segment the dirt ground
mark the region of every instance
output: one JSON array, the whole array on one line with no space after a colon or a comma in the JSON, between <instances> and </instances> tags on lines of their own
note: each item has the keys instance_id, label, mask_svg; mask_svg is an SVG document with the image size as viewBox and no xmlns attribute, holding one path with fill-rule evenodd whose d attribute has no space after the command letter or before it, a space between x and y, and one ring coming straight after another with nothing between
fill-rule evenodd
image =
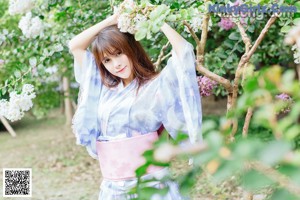
<instances>
[{"instance_id":1,"label":"dirt ground","mask_svg":"<svg viewBox=\"0 0 300 200\"><path fill-rule=\"evenodd\" d=\"M98 161L91 158L83 147L75 144L75 138L70 128L64 125L64 117L59 110L55 110L46 118L41 120L37 120L31 116L27 116L19 122L12 124L18 136L14 139L6 131L0 131L0 167L3 168L32 168L32 179L33 198L23 198L23 199L44 200L93 200L97 199L101 180L101 176ZM238 197L238 188L234 188L230 185L214 186L208 179L208 175L203 175L199 180L192 192L193 199L201 200L216 199L241 199L233 197ZM219 114L224 112L224 101L215 103L212 99L208 99L208 103L203 103L203 113L207 115L212 110L215 110L209 114ZM178 175L187 168L187 162L178 161L174 161L173 165L174 175ZM0 169L0 200L2 197L2 182L3 170ZM7 200L14 198L5 198Z\"/></svg>"},{"instance_id":2,"label":"dirt ground","mask_svg":"<svg viewBox=\"0 0 300 200\"><path fill-rule=\"evenodd\" d=\"M15 139L5 132L1 132L0 137L0 164L1 168L32 168L32 181L33 199L40 200L74 200L97 199L101 175L97 161L88 156L84 148L75 144L75 139L69 128L65 128L63 116L56 115L43 120L35 120L32 118L27 118L18 123L14 128L18 135ZM1 189L2 187L2 171L1 169L0 179ZM2 196L2 188L0 191L0 200Z\"/></svg>"}]
</instances>

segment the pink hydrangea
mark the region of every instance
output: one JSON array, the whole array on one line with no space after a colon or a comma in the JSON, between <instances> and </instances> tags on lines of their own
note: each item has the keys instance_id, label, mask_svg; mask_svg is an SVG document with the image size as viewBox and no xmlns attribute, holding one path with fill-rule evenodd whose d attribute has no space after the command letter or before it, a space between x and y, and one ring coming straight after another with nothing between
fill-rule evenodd
<instances>
[{"instance_id":1,"label":"pink hydrangea","mask_svg":"<svg viewBox=\"0 0 300 200\"><path fill-rule=\"evenodd\" d=\"M212 90L216 87L217 83L217 82L212 80L205 76L197 76L198 87L199 87L200 92L201 96L210 96L212 94Z\"/></svg>"},{"instance_id":2,"label":"pink hydrangea","mask_svg":"<svg viewBox=\"0 0 300 200\"><path fill-rule=\"evenodd\" d=\"M223 18L222 16L220 23L219 21L218 26L224 29L224 30L228 30L232 29L235 25L235 23L229 18Z\"/></svg>"}]
</instances>

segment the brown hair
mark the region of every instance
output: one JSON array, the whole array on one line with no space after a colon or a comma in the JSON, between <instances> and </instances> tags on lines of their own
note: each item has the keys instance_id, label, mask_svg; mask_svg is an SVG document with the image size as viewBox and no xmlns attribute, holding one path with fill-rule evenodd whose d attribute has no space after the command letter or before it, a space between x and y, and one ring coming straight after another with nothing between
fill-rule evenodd
<instances>
[{"instance_id":1,"label":"brown hair","mask_svg":"<svg viewBox=\"0 0 300 200\"><path fill-rule=\"evenodd\" d=\"M100 31L96 37L92 44L92 52L95 58L96 63L100 70L101 80L104 85L110 88L115 87L121 82L121 78L113 75L106 69L102 63L103 58L105 53L108 54L113 54L115 50L121 51L123 53L128 56L129 59L133 66L133 76L137 79L138 89L149 80L153 78L159 73L155 71L154 66L143 48L139 42L135 40L134 36L132 34L120 32L116 25L112 25L105 28Z\"/></svg>"}]
</instances>

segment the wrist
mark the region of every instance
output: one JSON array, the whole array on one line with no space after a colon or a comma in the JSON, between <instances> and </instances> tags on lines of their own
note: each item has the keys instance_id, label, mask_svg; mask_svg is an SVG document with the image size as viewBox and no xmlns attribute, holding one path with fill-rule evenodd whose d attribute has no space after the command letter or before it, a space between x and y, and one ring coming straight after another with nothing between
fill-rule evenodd
<instances>
[{"instance_id":1,"label":"wrist","mask_svg":"<svg viewBox=\"0 0 300 200\"><path fill-rule=\"evenodd\" d=\"M114 25L118 23L117 21L117 17L115 14L111 16L106 19L107 21L107 26Z\"/></svg>"}]
</instances>

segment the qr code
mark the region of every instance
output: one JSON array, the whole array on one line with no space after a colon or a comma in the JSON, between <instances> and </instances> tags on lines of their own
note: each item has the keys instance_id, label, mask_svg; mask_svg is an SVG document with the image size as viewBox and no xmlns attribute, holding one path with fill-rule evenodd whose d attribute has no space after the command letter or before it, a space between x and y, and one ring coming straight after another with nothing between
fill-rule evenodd
<instances>
[{"instance_id":1,"label":"qr code","mask_svg":"<svg viewBox=\"0 0 300 200\"><path fill-rule=\"evenodd\" d=\"M4 168L3 171L3 197L31 197L32 195L32 170L29 168Z\"/></svg>"}]
</instances>

